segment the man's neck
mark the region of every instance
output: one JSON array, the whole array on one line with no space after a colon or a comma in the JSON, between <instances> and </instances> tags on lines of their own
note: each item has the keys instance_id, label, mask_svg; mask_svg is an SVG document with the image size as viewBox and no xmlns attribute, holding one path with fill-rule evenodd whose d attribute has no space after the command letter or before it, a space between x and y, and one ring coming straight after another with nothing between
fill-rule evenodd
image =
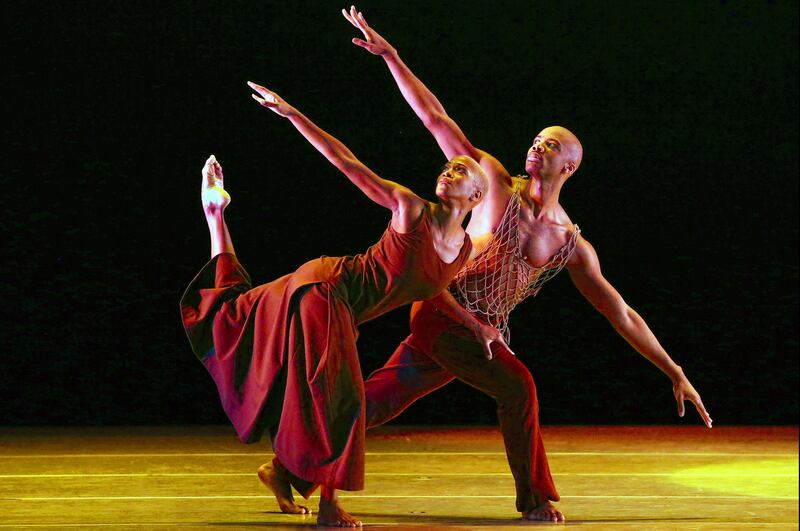
<instances>
[{"instance_id":1,"label":"man's neck","mask_svg":"<svg viewBox=\"0 0 800 531\"><path fill-rule=\"evenodd\" d=\"M532 175L528 186L523 194L523 198L524 204L532 210L535 218L540 220L551 219L555 220L555 213L558 211L560 191L565 179L548 180Z\"/></svg>"}]
</instances>

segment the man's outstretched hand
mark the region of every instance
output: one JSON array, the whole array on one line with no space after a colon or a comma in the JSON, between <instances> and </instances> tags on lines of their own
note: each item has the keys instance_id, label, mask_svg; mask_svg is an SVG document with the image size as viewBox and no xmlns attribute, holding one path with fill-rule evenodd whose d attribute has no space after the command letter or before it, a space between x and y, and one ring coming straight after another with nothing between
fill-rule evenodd
<instances>
[{"instance_id":1,"label":"man's outstretched hand","mask_svg":"<svg viewBox=\"0 0 800 531\"><path fill-rule=\"evenodd\" d=\"M688 400L693 403L698 413L707 427L712 429L712 420L703 403L699 394L685 376L681 375L673 384L673 392L677 402L678 408L678 416L683 417L685 413L684 401Z\"/></svg>"},{"instance_id":2,"label":"man's outstretched hand","mask_svg":"<svg viewBox=\"0 0 800 531\"><path fill-rule=\"evenodd\" d=\"M343 16L355 27L360 30L366 39L366 41L358 38L353 38L352 42L357 45L376 55L384 55L394 50L385 39L367 24L361 12L356 11L355 6L351 6L349 13L344 9L342 9Z\"/></svg>"}]
</instances>

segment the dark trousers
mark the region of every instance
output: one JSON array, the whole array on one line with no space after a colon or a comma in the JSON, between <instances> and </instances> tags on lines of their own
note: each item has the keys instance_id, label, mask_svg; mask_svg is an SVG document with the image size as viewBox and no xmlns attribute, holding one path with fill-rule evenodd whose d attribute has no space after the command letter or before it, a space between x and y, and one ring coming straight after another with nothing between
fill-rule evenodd
<instances>
[{"instance_id":1,"label":"dark trousers","mask_svg":"<svg viewBox=\"0 0 800 531\"><path fill-rule=\"evenodd\" d=\"M443 386L456 378L492 397L497 403L497 409L508 460L516 486L516 506L518 511L525 512L548 500L559 501L559 496L553 483L540 431L536 388L532 377L526 366L504 348L493 345L493 360L487 360L481 347L467 331L455 325L426 302L418 302L413 305L411 315L411 335L403 341L383 367L372 373L365 383L367 422L367 428L383 424L399 414L417 399Z\"/></svg>"}]
</instances>

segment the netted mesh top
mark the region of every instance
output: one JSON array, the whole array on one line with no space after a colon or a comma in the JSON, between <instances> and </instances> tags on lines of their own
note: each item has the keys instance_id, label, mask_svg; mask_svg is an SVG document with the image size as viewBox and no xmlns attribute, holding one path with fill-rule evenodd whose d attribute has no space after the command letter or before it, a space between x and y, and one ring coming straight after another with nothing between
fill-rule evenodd
<instances>
[{"instance_id":1,"label":"netted mesh top","mask_svg":"<svg viewBox=\"0 0 800 531\"><path fill-rule=\"evenodd\" d=\"M466 267L460 270L448 288L462 306L502 332L506 341L510 342L509 316L514 307L528 297L537 295L543 284L561 271L575 250L580 229L577 224L568 242L557 251L545 265L536 268L527 263L520 247L519 228L520 197L522 185L520 181L510 198L502 219L487 247Z\"/></svg>"}]
</instances>

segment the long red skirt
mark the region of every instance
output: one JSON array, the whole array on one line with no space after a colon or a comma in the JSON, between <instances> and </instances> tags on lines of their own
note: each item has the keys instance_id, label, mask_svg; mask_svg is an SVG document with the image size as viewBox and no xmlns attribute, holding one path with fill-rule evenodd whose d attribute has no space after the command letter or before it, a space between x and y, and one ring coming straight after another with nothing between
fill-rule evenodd
<instances>
[{"instance_id":1,"label":"long red skirt","mask_svg":"<svg viewBox=\"0 0 800 531\"><path fill-rule=\"evenodd\" d=\"M216 383L223 407L243 442L257 442L265 429L270 433L274 450L280 461L299 481L293 483L306 497L313 489L313 483L344 490L362 490L364 483L364 386L356 349L357 331L344 288L333 281L325 258L309 262L293 273L252 289L249 276L233 254L220 254L206 264L187 289L181 301L183 323L193 349Z\"/></svg>"}]
</instances>

